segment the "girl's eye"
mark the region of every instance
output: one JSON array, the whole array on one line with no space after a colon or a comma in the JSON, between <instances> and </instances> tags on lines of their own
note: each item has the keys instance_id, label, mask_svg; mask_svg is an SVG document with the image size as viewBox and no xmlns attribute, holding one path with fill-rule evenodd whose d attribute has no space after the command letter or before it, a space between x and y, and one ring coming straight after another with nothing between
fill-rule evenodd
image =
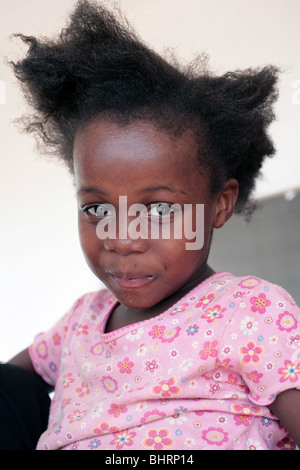
<instances>
[{"instance_id":1,"label":"girl's eye","mask_svg":"<svg viewBox=\"0 0 300 470\"><path fill-rule=\"evenodd\" d=\"M150 209L149 211L149 215L152 217L162 217L170 215L174 211L171 204L165 203L159 203L157 204L152 204Z\"/></svg>"},{"instance_id":2,"label":"girl's eye","mask_svg":"<svg viewBox=\"0 0 300 470\"><path fill-rule=\"evenodd\" d=\"M115 210L113 206L109 204L97 204L93 205L87 206L83 208L83 211L87 217L100 219L106 217L112 216L115 214Z\"/></svg>"}]
</instances>

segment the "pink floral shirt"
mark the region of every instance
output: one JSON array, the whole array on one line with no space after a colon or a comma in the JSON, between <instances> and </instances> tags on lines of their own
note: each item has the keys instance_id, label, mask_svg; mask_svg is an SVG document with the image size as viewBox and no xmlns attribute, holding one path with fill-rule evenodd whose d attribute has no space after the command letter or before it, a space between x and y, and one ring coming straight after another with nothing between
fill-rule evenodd
<instances>
[{"instance_id":1,"label":"pink floral shirt","mask_svg":"<svg viewBox=\"0 0 300 470\"><path fill-rule=\"evenodd\" d=\"M236 277L226 272L220 272L209 278L191 291L170 309L156 317L107 333L105 327L108 318L117 301L108 290L104 290L81 297L67 314L49 332L37 336L29 351L36 370L45 381L55 386L55 395L52 402L48 428L39 440L38 449L157 450L235 449L295 449L295 444L267 407L279 393L287 389L300 388L300 310L289 295L282 288L255 277Z\"/></svg>"}]
</instances>

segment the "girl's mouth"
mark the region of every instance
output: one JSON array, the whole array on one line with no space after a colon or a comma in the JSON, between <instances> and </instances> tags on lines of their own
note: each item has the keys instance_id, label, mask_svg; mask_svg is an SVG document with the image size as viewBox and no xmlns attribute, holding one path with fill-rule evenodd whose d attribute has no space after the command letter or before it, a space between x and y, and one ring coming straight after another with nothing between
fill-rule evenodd
<instances>
[{"instance_id":1,"label":"girl's mouth","mask_svg":"<svg viewBox=\"0 0 300 470\"><path fill-rule=\"evenodd\" d=\"M107 274L113 281L115 283L120 287L127 288L140 288L145 286L152 282L155 277L154 275L136 272L137 273L129 272L107 272Z\"/></svg>"}]
</instances>

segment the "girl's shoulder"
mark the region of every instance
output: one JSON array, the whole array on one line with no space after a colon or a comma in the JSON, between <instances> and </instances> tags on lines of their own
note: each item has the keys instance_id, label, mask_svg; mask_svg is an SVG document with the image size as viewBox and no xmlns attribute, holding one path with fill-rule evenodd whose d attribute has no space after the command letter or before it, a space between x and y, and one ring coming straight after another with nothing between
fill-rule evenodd
<instances>
[{"instance_id":1,"label":"girl's shoulder","mask_svg":"<svg viewBox=\"0 0 300 470\"><path fill-rule=\"evenodd\" d=\"M222 271L216 273L195 288L192 294L205 303L212 301L224 304L228 304L231 308L238 307L242 309L246 306L254 313L264 313L269 306L280 310L289 308L298 311L300 310L293 298L283 287L271 282L253 275L235 276L231 273Z\"/></svg>"},{"instance_id":2,"label":"girl's shoulder","mask_svg":"<svg viewBox=\"0 0 300 470\"><path fill-rule=\"evenodd\" d=\"M228 272L218 272L209 278L207 287L228 295L234 295L237 297L244 297L245 295L258 294L263 298L268 295L276 298L281 297L291 304L296 306L296 303L292 296L282 287L274 283L253 275L236 276Z\"/></svg>"},{"instance_id":3,"label":"girl's shoulder","mask_svg":"<svg viewBox=\"0 0 300 470\"><path fill-rule=\"evenodd\" d=\"M221 312L224 321L221 325L224 329L218 339L219 362L226 365L231 371L239 374L249 389L249 399L256 404L266 406L271 403L278 394L290 388L299 387L300 375L299 362L300 340L300 309L290 294L281 286L252 275L238 277L228 274L223 280L227 281L219 288L218 307L215 317ZM221 277L217 277L218 281L222 281Z\"/></svg>"}]
</instances>

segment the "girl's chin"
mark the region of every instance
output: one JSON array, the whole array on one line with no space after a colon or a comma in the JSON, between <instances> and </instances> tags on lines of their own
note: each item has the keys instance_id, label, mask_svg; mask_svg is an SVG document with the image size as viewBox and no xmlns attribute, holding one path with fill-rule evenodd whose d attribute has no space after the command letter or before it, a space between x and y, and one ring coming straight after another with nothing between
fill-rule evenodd
<instances>
[{"instance_id":1,"label":"girl's chin","mask_svg":"<svg viewBox=\"0 0 300 470\"><path fill-rule=\"evenodd\" d=\"M135 310L147 310L154 309L161 301L161 297L154 297L151 291L148 296L146 292L137 292L132 289L131 288L129 292L124 290L114 290L110 289L113 294L121 305L125 308Z\"/></svg>"}]
</instances>

